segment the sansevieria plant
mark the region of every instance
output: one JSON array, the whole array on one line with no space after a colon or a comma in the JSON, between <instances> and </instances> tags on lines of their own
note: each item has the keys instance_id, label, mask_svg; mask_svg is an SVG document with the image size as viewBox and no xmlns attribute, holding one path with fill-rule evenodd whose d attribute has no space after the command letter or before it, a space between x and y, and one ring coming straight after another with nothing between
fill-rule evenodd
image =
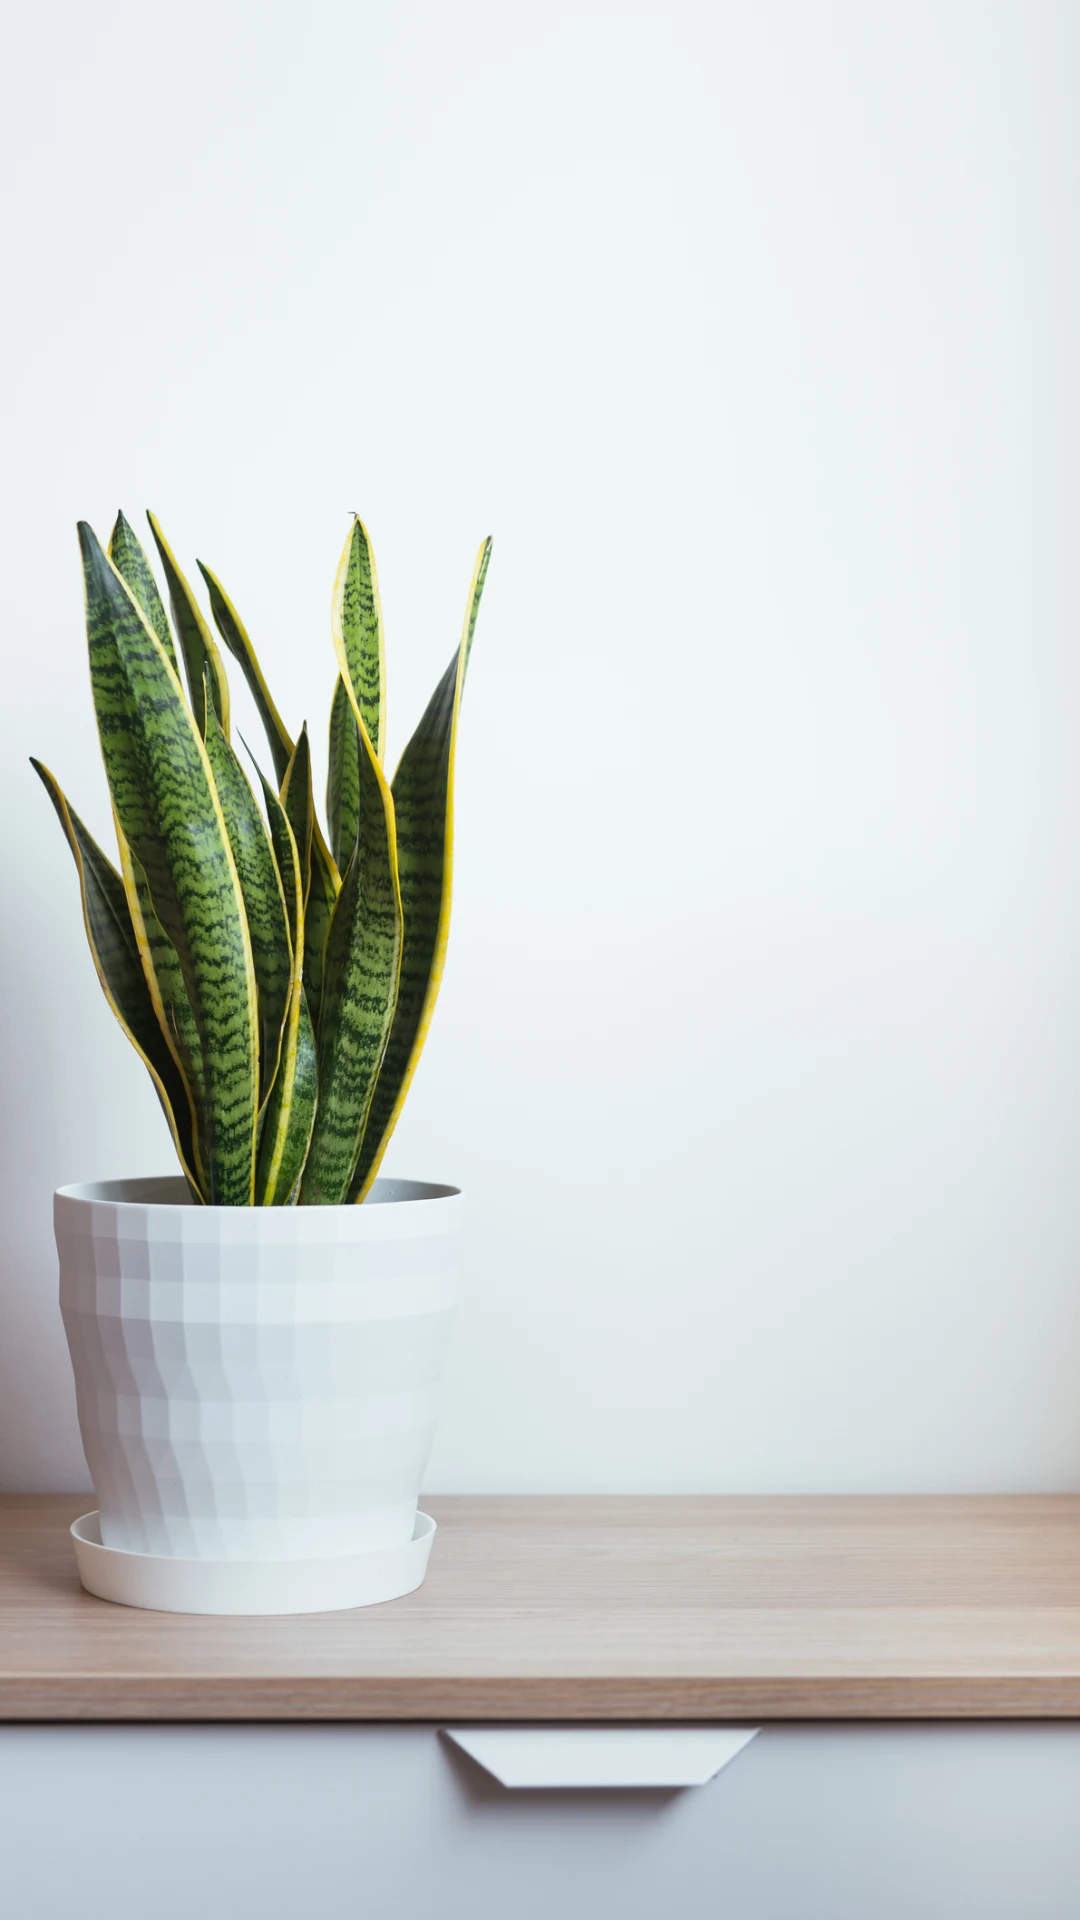
<instances>
[{"instance_id":1,"label":"sansevieria plant","mask_svg":"<svg viewBox=\"0 0 1080 1920\"><path fill-rule=\"evenodd\" d=\"M326 832L316 816L306 725L294 741L273 702L248 634L216 575L199 562L217 632L244 675L266 731L275 780L260 775L262 810L232 744L228 685L219 647L153 515L148 516L167 584L171 625L146 554L121 513L105 554L89 525L80 524L92 693L116 828L119 871L96 844L49 770L34 760L66 835L78 871L86 931L103 992L151 1075L194 1201L213 1206L335 1205L365 1200L401 1110L426 1036L443 968L450 910L455 745L462 690L492 543L484 542L475 567L461 640L389 783L384 773L385 671L382 615L371 543L357 518L345 544L332 595L332 632L339 670L330 717Z\"/></svg>"}]
</instances>

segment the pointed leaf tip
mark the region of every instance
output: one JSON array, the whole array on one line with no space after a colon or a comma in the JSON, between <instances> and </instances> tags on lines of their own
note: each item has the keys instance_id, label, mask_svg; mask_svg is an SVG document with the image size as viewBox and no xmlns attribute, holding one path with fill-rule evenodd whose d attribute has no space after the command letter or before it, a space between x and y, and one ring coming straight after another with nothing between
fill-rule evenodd
<instances>
[{"instance_id":1,"label":"pointed leaf tip","mask_svg":"<svg viewBox=\"0 0 1080 1920\"><path fill-rule=\"evenodd\" d=\"M174 621L184 659L192 707L200 735L205 736L206 701L203 665L209 659L212 675L213 703L219 721L227 740L230 732L230 707L228 686L218 649L189 584L181 570L154 514L147 509L147 517L165 574Z\"/></svg>"},{"instance_id":2,"label":"pointed leaf tip","mask_svg":"<svg viewBox=\"0 0 1080 1920\"><path fill-rule=\"evenodd\" d=\"M490 538L481 548L476 561L460 643L404 753L392 783L403 928L400 978L393 1022L368 1115L362 1146L347 1198L359 1202L366 1197L407 1095L427 1033L442 976L447 944L451 899L454 770L458 719L465 677L490 553Z\"/></svg>"},{"instance_id":3,"label":"pointed leaf tip","mask_svg":"<svg viewBox=\"0 0 1080 1920\"><path fill-rule=\"evenodd\" d=\"M122 508L118 508L116 513L110 538L110 548L119 540L126 540L138 545L134 531Z\"/></svg>"},{"instance_id":4,"label":"pointed leaf tip","mask_svg":"<svg viewBox=\"0 0 1080 1920\"><path fill-rule=\"evenodd\" d=\"M256 981L240 883L205 748L165 652L124 583L87 532L87 647L99 737L118 824L132 855L143 867L156 914L174 947L201 1040L206 1079L207 1137L212 1143L205 1196L212 1204L250 1205L253 1190L257 1080Z\"/></svg>"}]
</instances>

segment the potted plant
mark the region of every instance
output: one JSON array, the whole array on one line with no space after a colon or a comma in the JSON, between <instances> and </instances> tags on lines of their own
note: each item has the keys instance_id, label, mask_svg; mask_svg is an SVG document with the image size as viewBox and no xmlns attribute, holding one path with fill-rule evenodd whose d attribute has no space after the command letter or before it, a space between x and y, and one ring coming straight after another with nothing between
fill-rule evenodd
<instances>
[{"instance_id":1,"label":"potted plant","mask_svg":"<svg viewBox=\"0 0 1080 1920\"><path fill-rule=\"evenodd\" d=\"M61 1188L55 1202L62 1310L75 1377L80 1427L99 1507L73 1528L83 1583L109 1599L186 1611L309 1611L394 1597L422 1580L434 1526L416 1513L454 1302L462 1197L453 1187L376 1178L424 1043L443 969L450 909L455 745L462 691L491 545L480 548L460 643L389 783L383 770L385 675L382 616L372 547L358 518L347 537L332 596L332 630L339 672L331 707L326 832L315 814L308 732L288 733L237 611L215 575L199 562L218 635L243 672L266 731L274 779L258 772L262 809L232 743L228 683L216 640L153 515L149 518L171 602L171 625L145 551L121 514L106 551L81 523L91 688L118 840L118 868L94 841L48 769L34 760L75 858L90 949L106 999L150 1073L177 1152L180 1176Z\"/></svg>"}]
</instances>

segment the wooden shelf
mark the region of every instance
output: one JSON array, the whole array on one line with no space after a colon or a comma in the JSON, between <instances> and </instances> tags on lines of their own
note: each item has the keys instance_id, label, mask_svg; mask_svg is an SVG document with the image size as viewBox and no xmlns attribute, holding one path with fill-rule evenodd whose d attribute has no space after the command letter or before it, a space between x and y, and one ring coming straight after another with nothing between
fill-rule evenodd
<instances>
[{"instance_id":1,"label":"wooden shelf","mask_svg":"<svg viewBox=\"0 0 1080 1920\"><path fill-rule=\"evenodd\" d=\"M138 1612L93 1599L80 1589L67 1525L93 1502L84 1496L0 1496L0 1718L71 1720L387 1719L696 1719L1080 1717L1080 1497L864 1498L433 1498L425 1502L440 1527L425 1587L403 1601L355 1612L277 1619L217 1619Z\"/></svg>"}]
</instances>

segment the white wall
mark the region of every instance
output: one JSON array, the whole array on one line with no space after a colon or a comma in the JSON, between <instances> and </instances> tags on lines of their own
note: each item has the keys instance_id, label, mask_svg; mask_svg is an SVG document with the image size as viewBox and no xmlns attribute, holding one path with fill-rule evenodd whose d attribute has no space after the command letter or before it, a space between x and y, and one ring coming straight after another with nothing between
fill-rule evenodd
<instances>
[{"instance_id":1,"label":"white wall","mask_svg":"<svg viewBox=\"0 0 1080 1920\"><path fill-rule=\"evenodd\" d=\"M185 7L63 0L9 18L4 59L4 528L2 1287L0 1291L0 1483L35 1488L86 1485L55 1293L49 1194L60 1180L168 1169L171 1151L149 1085L102 1002L84 944L70 859L25 755L44 756L100 832L108 818L86 686L74 520L156 508L182 553L220 568L255 632L287 716L323 727L332 683L328 588L352 507L373 529L389 620L392 743L400 743L454 644L476 543L497 537L463 724L455 927L439 1015L388 1168L462 1181L472 1198L468 1293L431 1484L441 1489L1049 1489L1080 1485L1080 673L1077 103L1080 14L1070 0L654 0L654 4L190 0Z\"/></svg>"}]
</instances>

